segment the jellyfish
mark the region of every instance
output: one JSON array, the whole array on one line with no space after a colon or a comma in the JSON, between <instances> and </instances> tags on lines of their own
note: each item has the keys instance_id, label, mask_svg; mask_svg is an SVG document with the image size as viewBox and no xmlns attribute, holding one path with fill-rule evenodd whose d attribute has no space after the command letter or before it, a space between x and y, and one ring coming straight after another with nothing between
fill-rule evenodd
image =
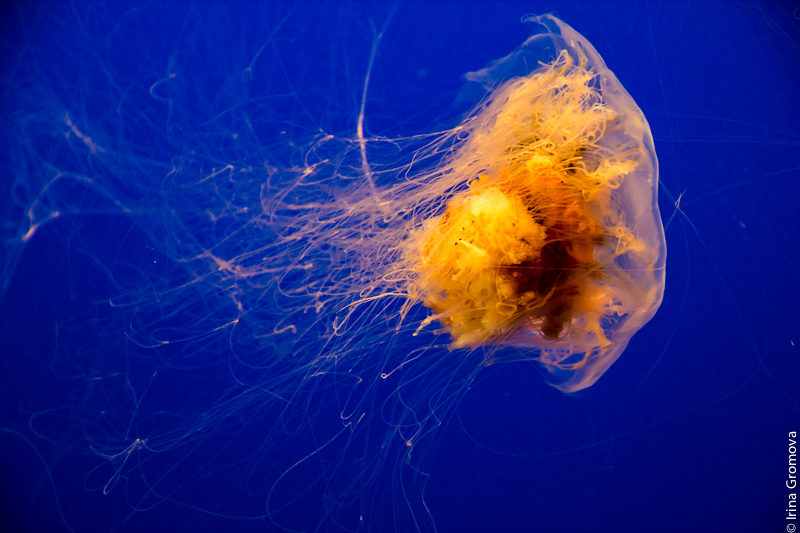
<instances>
[{"instance_id":1,"label":"jellyfish","mask_svg":"<svg viewBox=\"0 0 800 533\"><path fill-rule=\"evenodd\" d=\"M483 368L505 359L539 364L555 388L568 394L590 387L616 361L631 338L655 313L663 296L666 248L657 202L657 161L649 128L642 113L586 39L552 15L525 17L534 34L510 54L466 76L459 103L473 101L473 109L440 127L411 135L370 134L370 73L385 30L373 26L361 97L353 110L339 112L337 61L318 87L296 85L283 48L302 41L310 50L327 49L319 34L302 28L286 39L280 28L305 15L291 11L278 21L266 6L241 14L259 30L251 32L214 6L166 17L173 26L146 31L153 22L146 8L107 14L117 8L90 4L38 22L52 28L57 47L30 45L21 52L8 98L17 220L4 270L4 293L23 250L52 230L84 269L108 280L106 296L92 297L82 312L59 326L53 368L72 387L62 404L30 415L30 432L87 465L78 490L54 482L58 498L89 489L128 507L121 522L136 520L140 512L171 503L215 518L265 522L278 529L435 530L435 522L423 495L434 438ZM230 49L228 27L245 35L239 56L214 55ZM261 36L262 19L270 21L277 36ZM313 513L302 507L313 498Z\"/></svg>"}]
</instances>

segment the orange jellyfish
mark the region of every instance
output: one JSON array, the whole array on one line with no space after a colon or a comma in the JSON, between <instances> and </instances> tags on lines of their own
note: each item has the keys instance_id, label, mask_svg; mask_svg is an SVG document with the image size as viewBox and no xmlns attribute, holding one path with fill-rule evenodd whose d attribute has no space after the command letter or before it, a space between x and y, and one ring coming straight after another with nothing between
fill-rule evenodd
<instances>
[{"instance_id":1,"label":"orange jellyfish","mask_svg":"<svg viewBox=\"0 0 800 533\"><path fill-rule=\"evenodd\" d=\"M421 301L433 311L421 328L436 320L452 338L452 347L508 346L535 349L535 357L551 375L552 386L569 393L591 386L618 358L634 334L656 313L664 292L666 245L657 203L658 171L652 136L645 117L589 41L554 16L526 17L550 31L530 37L517 51L466 77L490 90L489 96L458 130L467 137L439 172L449 180L460 179L470 184L445 200L406 241L405 264L413 274L408 290L411 302ZM517 75L518 70L533 65L533 71Z\"/></svg>"},{"instance_id":2,"label":"orange jellyfish","mask_svg":"<svg viewBox=\"0 0 800 533\"><path fill-rule=\"evenodd\" d=\"M591 45L576 31L552 16L526 18L544 27L512 53L467 76L468 87L486 96L456 127L397 139L369 135L368 76L381 34L375 36L358 113L344 128L328 105L306 105L327 92L314 85L300 93L286 73L282 43L293 43L318 56L301 8L281 19L273 35L242 62L213 10L193 10L176 24L172 46L142 38L153 21L147 9L128 10L113 23L94 4L45 19L61 28L56 46L25 46L9 101L22 107L12 110L14 201L26 206L16 240L27 244L45 223L75 216L64 242L81 247L111 279L111 297L92 298L97 318L58 335L59 364L75 387L64 409L49 409L30 418L29 427L40 437L65 431L64 417L82 429L63 436L92 462L85 486L119 495L135 512L168 501L214 516L267 520L282 529L412 530L430 513L423 493L432 434L449 418L480 369L470 359L479 349L487 365L508 347L541 364L557 389L569 393L591 386L620 355L633 335L654 315L663 297L666 248L657 202L657 161L647 120ZM284 38L279 29L297 16L304 30ZM265 25L245 24L259 43ZM274 10L265 8L246 17L271 19ZM318 509L309 515L304 503L320 495ZM91 243L95 229L117 236ZM108 214L121 215L122 224L105 224ZM408 507L407 518L384 512L395 509ZM214 52L208 56L181 53L181 49ZM453 351L438 349L445 338Z\"/></svg>"}]
</instances>

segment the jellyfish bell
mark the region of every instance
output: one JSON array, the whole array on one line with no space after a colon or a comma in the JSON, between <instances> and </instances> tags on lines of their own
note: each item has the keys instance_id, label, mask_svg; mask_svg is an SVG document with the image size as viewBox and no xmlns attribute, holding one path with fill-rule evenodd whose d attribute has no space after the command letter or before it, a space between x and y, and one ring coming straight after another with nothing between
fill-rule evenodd
<instances>
[{"instance_id":1,"label":"jellyfish bell","mask_svg":"<svg viewBox=\"0 0 800 533\"><path fill-rule=\"evenodd\" d=\"M552 386L569 393L591 386L618 358L632 336L656 313L664 292L666 245L657 203L658 171L652 136L643 114L588 40L551 15L524 18L545 27L512 53L465 78L489 91L481 106L458 128L465 138L445 165L441 179L470 184L444 200L443 211L422 221L407 240L405 261L415 274L408 290L411 302L421 301L434 312L422 324L436 320L450 336L454 348L475 348L486 345L509 345L534 350L535 357L550 373Z\"/></svg>"}]
</instances>

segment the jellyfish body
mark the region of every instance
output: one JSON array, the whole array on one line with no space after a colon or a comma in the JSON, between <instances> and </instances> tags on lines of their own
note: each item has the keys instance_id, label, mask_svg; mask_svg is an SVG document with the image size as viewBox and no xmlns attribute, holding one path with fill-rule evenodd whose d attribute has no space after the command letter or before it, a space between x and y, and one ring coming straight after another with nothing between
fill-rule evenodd
<instances>
[{"instance_id":1,"label":"jellyfish body","mask_svg":"<svg viewBox=\"0 0 800 533\"><path fill-rule=\"evenodd\" d=\"M664 288L665 240L657 204L658 168L651 133L642 113L587 40L553 16L531 18L551 31L531 37L520 49L480 71L467 75L469 80L487 85L492 91L477 113L462 126L469 137L448 163L447 175L461 175L470 186L447 199L443 213L425 220L409 241L407 258L416 276L409 293L435 312L429 320L438 320L451 336L453 346L511 345L536 350L536 357L552 374L554 386L569 393L592 385L622 353L632 335L653 316L661 302ZM529 74L513 75L519 63L539 65ZM543 51L552 56L548 61L540 56ZM496 87L498 79L512 75Z\"/></svg>"}]
</instances>

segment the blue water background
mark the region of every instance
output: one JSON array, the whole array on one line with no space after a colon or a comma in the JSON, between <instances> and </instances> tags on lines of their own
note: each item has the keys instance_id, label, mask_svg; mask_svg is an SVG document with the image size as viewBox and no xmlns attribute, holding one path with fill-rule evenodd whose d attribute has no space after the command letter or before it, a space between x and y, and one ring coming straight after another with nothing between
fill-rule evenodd
<instances>
[{"instance_id":1,"label":"blue water background","mask_svg":"<svg viewBox=\"0 0 800 533\"><path fill-rule=\"evenodd\" d=\"M784 531L786 524L789 431L800 431L800 207L800 3L784 1L531 2L402 2L393 13L388 2L302 3L283 30L287 36L304 21L323 39L303 42L310 32L301 31L293 50L304 49L303 60L326 53L321 43L338 42L341 82L326 113L341 115L341 133L353 136L372 39L370 24L386 30L378 48L370 82L366 127L369 134L393 136L430 132L457 119L462 75L510 52L527 37L529 29L518 21L524 14L552 12L590 40L644 112L654 136L663 187L659 199L668 245L666 294L660 312L632 341L618 362L591 388L569 399L544 384L538 369L524 363L484 368L430 448L424 499L440 532L591 531ZM213 495L195 495L190 507L168 501L135 513L122 485L104 495L93 473L105 463L89 449L65 448L60 441L81 442L74 428L48 423L46 439L30 428L33 413L74 406L86 373L65 373L57 326L69 315L115 295L94 258L72 252L69 239L82 228L62 220L45 227L23 248L0 308L0 519L3 531L270 531L269 521L213 516L201 510L214 507ZM58 33L34 23L36 9L65 11L64 20L72 20L68 6L36 3L4 10L4 83L13 85L13 60L30 41L44 47ZM208 32L249 60L258 41L248 27L246 3L232 3L229 19L208 21ZM3 220L7 260L21 250L14 236L20 222L7 193L15 168L4 168L0 189L9 219ZM325 86L310 63L285 55L283 68L310 86ZM208 65L208 78L223 77L214 48L203 48L204 35L197 35L197 63ZM113 249L119 237L112 229L85 229L96 250ZM165 62L180 5L158 36L142 33L142 43L163 42ZM128 353L123 338L99 365L122 366ZM73 46L87 53L100 46L90 28L73 30L89 37ZM396 494L396 507L385 512L403 515L405 502ZM220 473L220 485L240 482L229 472ZM73 79L53 91L69 91ZM203 470L203 462L179 468ZM109 9L110 25L121 10ZM202 461L202 454L187 454L188 460ZM275 10L289 12L288 4L278 3ZM213 439L202 443L213 454Z\"/></svg>"}]
</instances>

